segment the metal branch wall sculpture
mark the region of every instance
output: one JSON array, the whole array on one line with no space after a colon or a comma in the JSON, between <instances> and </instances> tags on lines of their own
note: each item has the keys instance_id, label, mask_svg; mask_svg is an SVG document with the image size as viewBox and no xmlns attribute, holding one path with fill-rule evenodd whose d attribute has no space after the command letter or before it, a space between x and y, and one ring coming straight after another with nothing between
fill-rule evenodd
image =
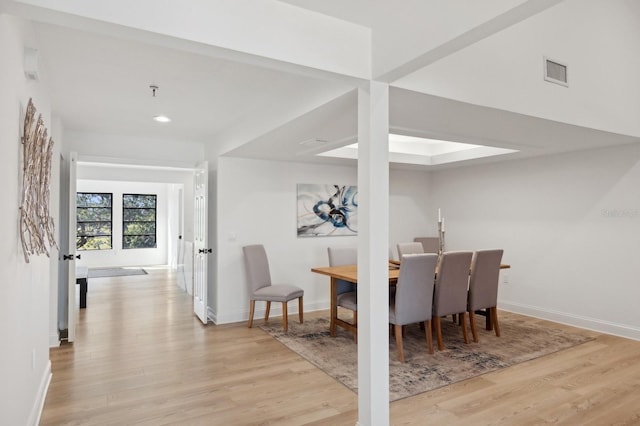
<instances>
[{"instance_id":1,"label":"metal branch wall sculpture","mask_svg":"<svg viewBox=\"0 0 640 426\"><path fill-rule=\"evenodd\" d=\"M35 119L36 108L30 98L26 111L24 122L22 141L23 149L23 171L22 194L20 210L20 231L25 262L29 263L29 255L46 254L49 258L49 251L47 247L57 247L54 236L54 222L49 213L51 165L54 141L48 137L41 114Z\"/></svg>"}]
</instances>

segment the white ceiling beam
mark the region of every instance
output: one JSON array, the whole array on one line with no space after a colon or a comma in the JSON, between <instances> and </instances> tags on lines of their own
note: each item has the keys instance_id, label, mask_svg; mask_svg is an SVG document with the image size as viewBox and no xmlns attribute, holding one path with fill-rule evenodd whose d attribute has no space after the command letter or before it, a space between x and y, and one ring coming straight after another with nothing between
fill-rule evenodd
<instances>
[{"instance_id":1,"label":"white ceiling beam","mask_svg":"<svg viewBox=\"0 0 640 426\"><path fill-rule=\"evenodd\" d=\"M437 46L394 68L373 76L375 80L391 83L414 72L477 42L501 31L530 17L562 2L564 0L528 0L461 34Z\"/></svg>"},{"instance_id":2,"label":"white ceiling beam","mask_svg":"<svg viewBox=\"0 0 640 426\"><path fill-rule=\"evenodd\" d=\"M161 45L284 71L327 78L352 80L357 84L371 77L371 29L274 0L218 0L214 2L202 0L191 0L158 2L154 0L111 0L107 2L89 2L82 0L67 0L63 2L52 0L7 0L4 8L10 13L37 21Z\"/></svg>"}]
</instances>

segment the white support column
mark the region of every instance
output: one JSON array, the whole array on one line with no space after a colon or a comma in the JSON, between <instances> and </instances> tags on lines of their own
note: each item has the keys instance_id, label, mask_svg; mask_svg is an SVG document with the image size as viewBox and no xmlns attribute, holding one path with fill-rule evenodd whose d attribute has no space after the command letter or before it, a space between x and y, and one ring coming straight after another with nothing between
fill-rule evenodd
<instances>
[{"instance_id":1,"label":"white support column","mask_svg":"<svg viewBox=\"0 0 640 426\"><path fill-rule=\"evenodd\" d=\"M388 292L389 176L388 150L389 110L389 84L371 81L366 88L358 89L358 194L359 200L358 229L358 336L358 390L359 426L389 425L389 377Z\"/></svg>"}]
</instances>

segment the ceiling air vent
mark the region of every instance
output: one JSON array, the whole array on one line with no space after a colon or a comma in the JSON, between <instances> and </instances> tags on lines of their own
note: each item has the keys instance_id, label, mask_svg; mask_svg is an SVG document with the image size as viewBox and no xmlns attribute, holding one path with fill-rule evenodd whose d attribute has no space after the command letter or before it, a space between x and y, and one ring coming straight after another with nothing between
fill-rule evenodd
<instances>
[{"instance_id":1,"label":"ceiling air vent","mask_svg":"<svg viewBox=\"0 0 640 426\"><path fill-rule=\"evenodd\" d=\"M313 139L309 139L299 142L299 145L308 146L317 146L326 144L329 141L327 140L316 138L311 138Z\"/></svg>"},{"instance_id":2,"label":"ceiling air vent","mask_svg":"<svg viewBox=\"0 0 640 426\"><path fill-rule=\"evenodd\" d=\"M568 87L567 72L567 65L551 59L544 58L544 80L554 83L562 85Z\"/></svg>"}]
</instances>

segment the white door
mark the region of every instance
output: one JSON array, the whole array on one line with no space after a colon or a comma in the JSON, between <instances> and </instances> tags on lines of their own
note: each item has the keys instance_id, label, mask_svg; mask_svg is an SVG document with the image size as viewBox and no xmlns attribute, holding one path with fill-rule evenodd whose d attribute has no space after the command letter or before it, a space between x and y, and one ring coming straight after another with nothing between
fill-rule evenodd
<instances>
[{"instance_id":1,"label":"white door","mask_svg":"<svg viewBox=\"0 0 640 426\"><path fill-rule=\"evenodd\" d=\"M68 194L69 198L68 223L68 245L66 253L63 257L67 262L68 274L67 311L68 319L67 323L68 329L68 342L73 342L75 339L76 298L76 231L76 180L77 158L77 153L71 152L69 156L69 173Z\"/></svg>"},{"instance_id":2,"label":"white door","mask_svg":"<svg viewBox=\"0 0 640 426\"><path fill-rule=\"evenodd\" d=\"M194 312L203 323L207 325L207 265L208 255L213 251L208 247L207 230L207 205L208 199L207 195L208 187L208 163L204 162L197 165L195 173L194 204L194 261L193 278L194 282L193 293L193 306Z\"/></svg>"}]
</instances>

